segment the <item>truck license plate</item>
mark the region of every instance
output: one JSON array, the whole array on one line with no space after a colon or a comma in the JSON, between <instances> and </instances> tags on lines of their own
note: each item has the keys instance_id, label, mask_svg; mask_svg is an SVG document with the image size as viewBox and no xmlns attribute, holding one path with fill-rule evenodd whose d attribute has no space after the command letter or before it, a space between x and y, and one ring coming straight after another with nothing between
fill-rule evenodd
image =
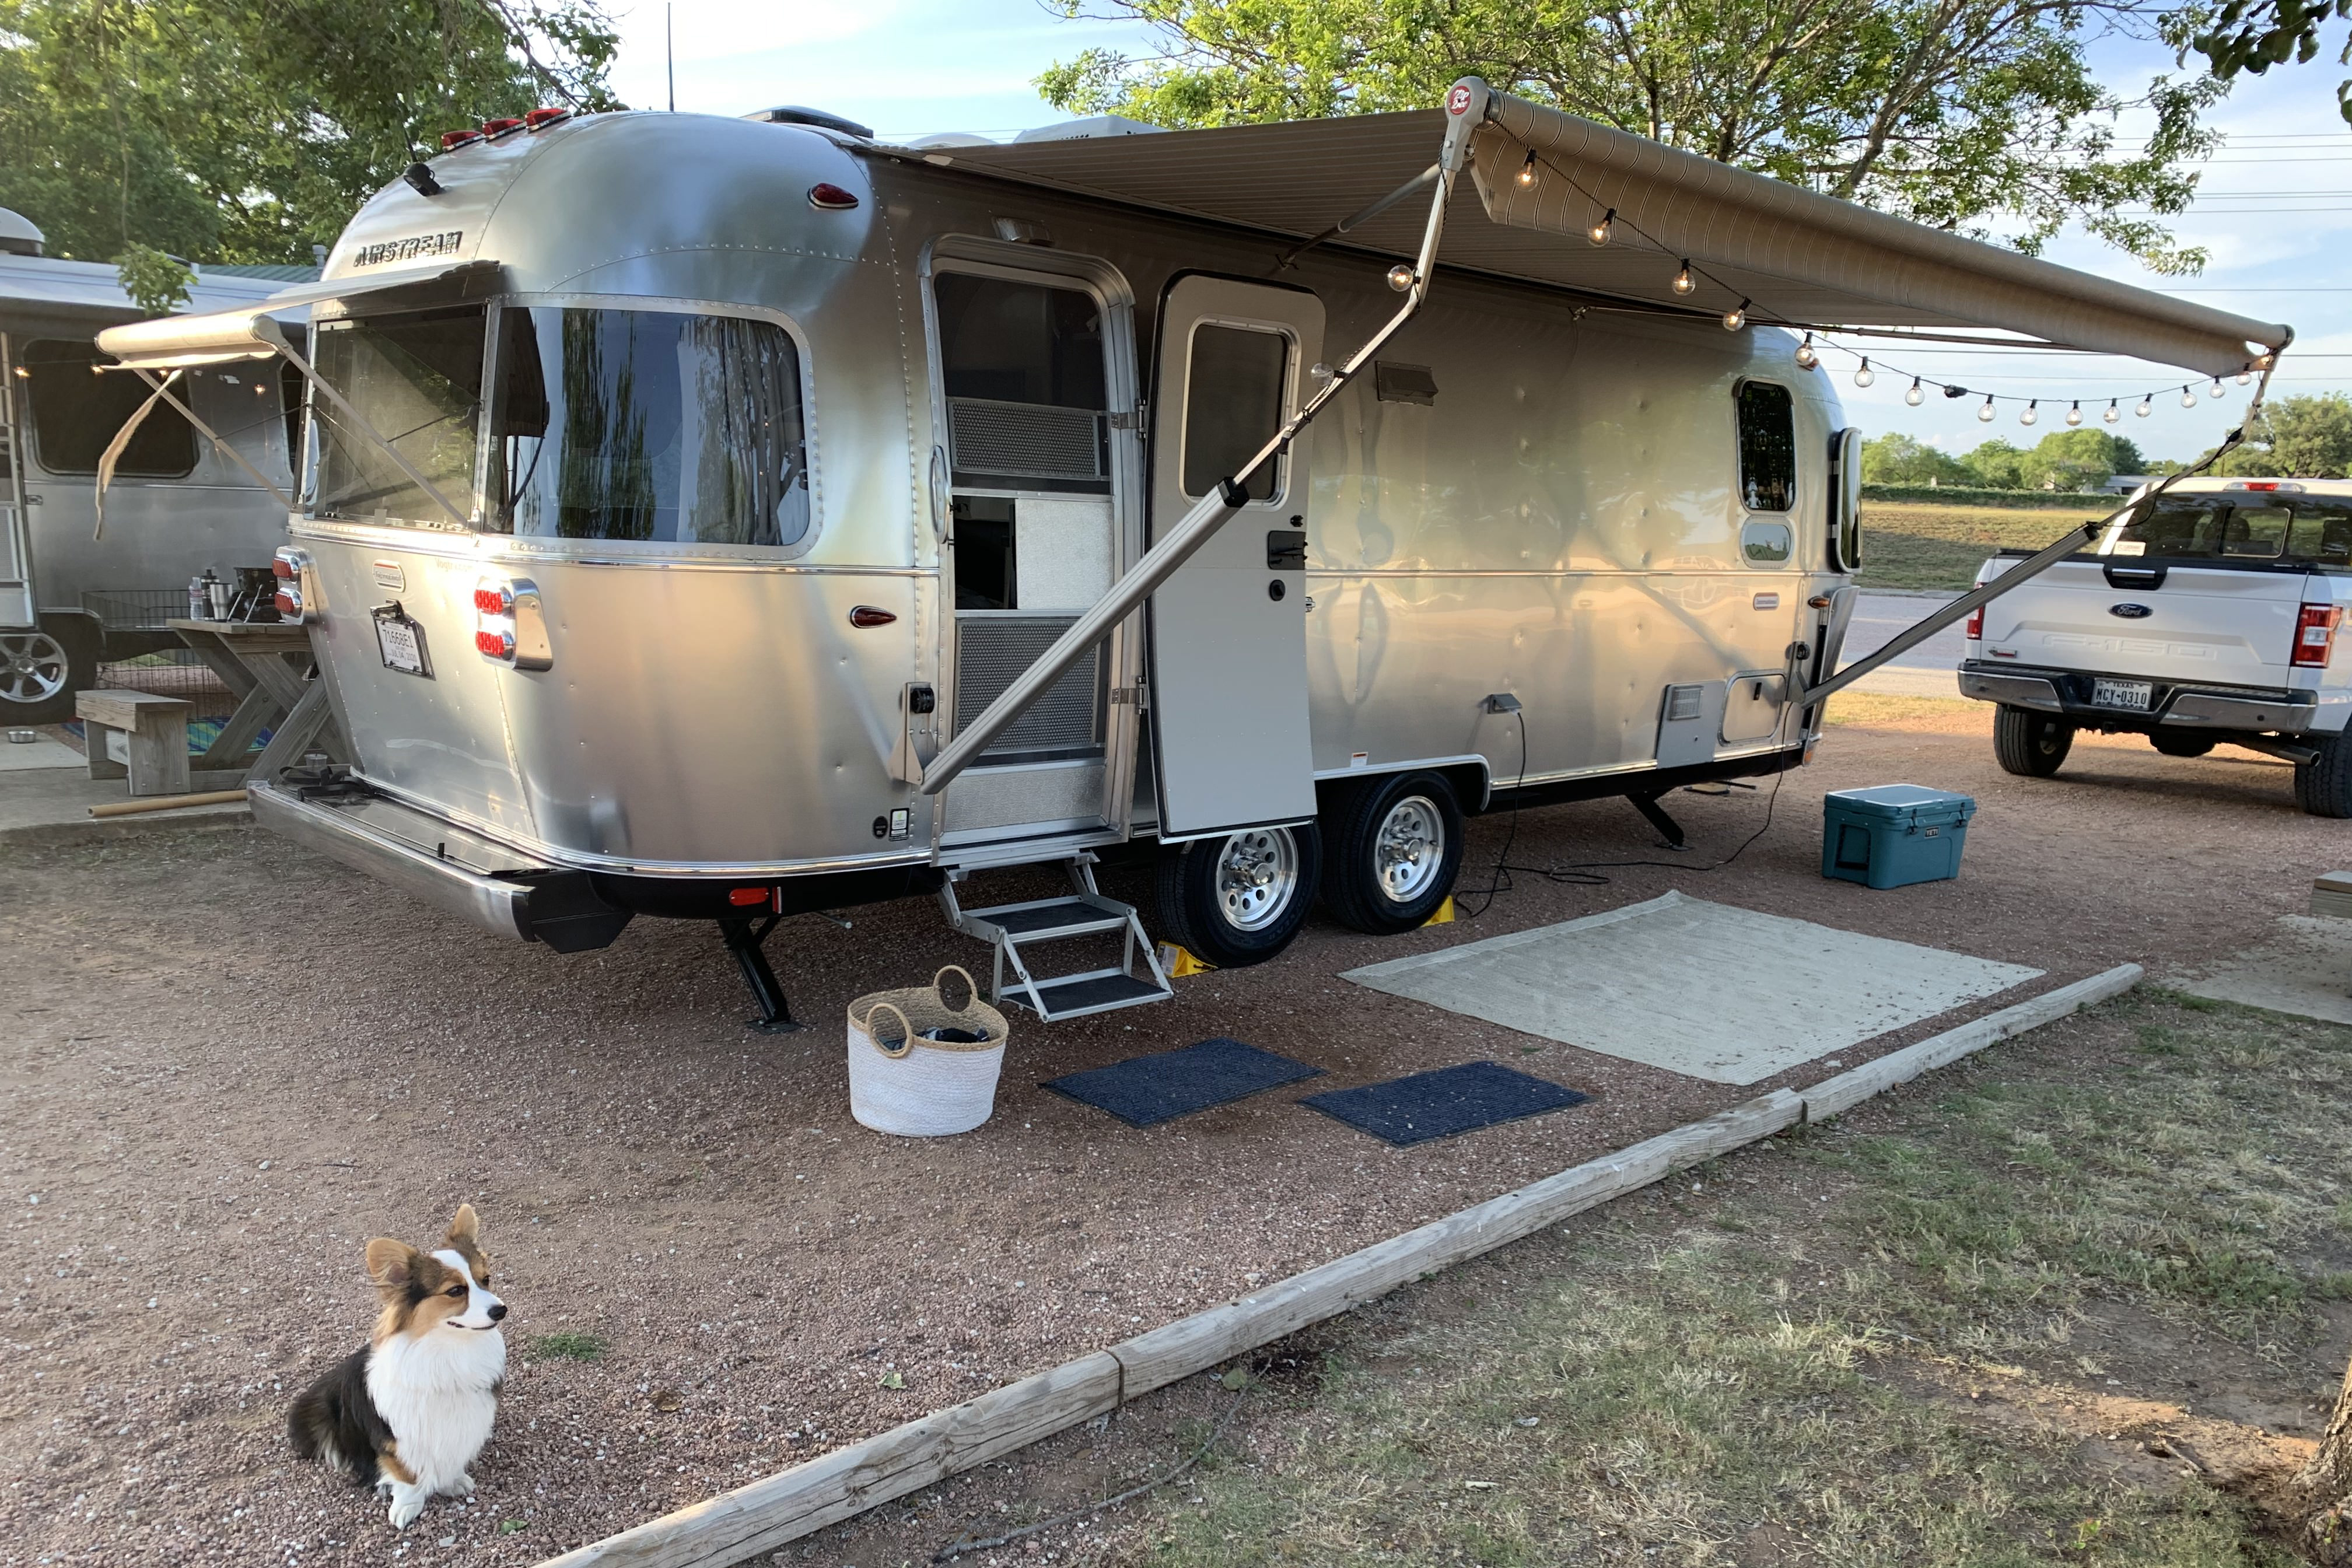
<instances>
[{"instance_id":1,"label":"truck license plate","mask_svg":"<svg viewBox=\"0 0 2352 1568\"><path fill-rule=\"evenodd\" d=\"M2094 705L2146 711L2152 706L2153 686L2150 682L2126 681L2095 678L2093 684L2092 700Z\"/></svg>"}]
</instances>

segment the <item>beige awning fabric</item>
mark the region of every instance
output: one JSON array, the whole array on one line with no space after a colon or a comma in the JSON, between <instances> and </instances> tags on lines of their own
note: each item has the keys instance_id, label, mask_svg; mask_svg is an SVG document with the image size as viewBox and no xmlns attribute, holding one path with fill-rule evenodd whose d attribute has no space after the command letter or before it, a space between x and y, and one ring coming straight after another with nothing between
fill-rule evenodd
<instances>
[{"instance_id":1,"label":"beige awning fabric","mask_svg":"<svg viewBox=\"0 0 2352 1568\"><path fill-rule=\"evenodd\" d=\"M471 261L310 283L282 290L254 303L225 310L159 318L109 329L98 334L98 346L127 367L152 369L187 367L270 356L289 346L274 315L292 309L365 299L392 304L413 293L419 303L478 297L490 290L501 269L494 261Z\"/></svg>"},{"instance_id":2,"label":"beige awning fabric","mask_svg":"<svg viewBox=\"0 0 2352 1568\"><path fill-rule=\"evenodd\" d=\"M2230 374L2293 337L2285 325L2253 321L1926 227L1470 84L1486 102L1473 146L1474 185L1456 189L1438 265L1547 284L1656 309L1717 315L1748 299L1753 321L1827 329L2008 333L2053 346L2125 354L2210 375ZM1412 179L1438 155L1447 115L1437 110L1214 130L908 152L909 157L1299 238L1317 234ZM1413 255L1426 215L1425 203L1410 199L1353 229L1339 244L1392 258ZM1594 247L1585 233L1612 206L1620 215L1609 245ZM1685 257L1700 277L1693 296L1676 296L1670 285ZM1516 180L1531 150L1539 159L1532 188Z\"/></svg>"}]
</instances>

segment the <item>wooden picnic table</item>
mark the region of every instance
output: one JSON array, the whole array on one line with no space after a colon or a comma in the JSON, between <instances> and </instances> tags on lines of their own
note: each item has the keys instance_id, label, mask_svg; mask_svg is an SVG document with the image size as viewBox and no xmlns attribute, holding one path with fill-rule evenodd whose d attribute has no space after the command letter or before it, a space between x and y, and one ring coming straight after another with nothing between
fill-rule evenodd
<instances>
[{"instance_id":1,"label":"wooden picnic table","mask_svg":"<svg viewBox=\"0 0 2352 1568\"><path fill-rule=\"evenodd\" d=\"M194 768L211 772L236 771L247 777L271 778L315 749L333 761L349 762L349 753L328 705L323 683L312 674L315 660L307 629L293 624L173 619L166 624L239 699L238 705ZM265 729L272 738L247 768L247 751Z\"/></svg>"}]
</instances>

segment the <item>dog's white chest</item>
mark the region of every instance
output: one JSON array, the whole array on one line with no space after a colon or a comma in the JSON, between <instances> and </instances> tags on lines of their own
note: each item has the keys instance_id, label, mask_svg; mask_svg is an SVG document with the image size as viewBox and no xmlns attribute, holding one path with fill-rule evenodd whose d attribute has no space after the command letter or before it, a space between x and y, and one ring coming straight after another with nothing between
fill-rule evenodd
<instances>
[{"instance_id":1,"label":"dog's white chest","mask_svg":"<svg viewBox=\"0 0 2352 1568\"><path fill-rule=\"evenodd\" d=\"M368 1394L394 1436L399 1461L416 1475L418 1486L428 1493L444 1490L457 1482L490 1436L497 1408L496 1388L503 1375L506 1357L503 1338L498 1331L476 1331L444 1328L421 1340L398 1335L374 1348L367 1368Z\"/></svg>"}]
</instances>

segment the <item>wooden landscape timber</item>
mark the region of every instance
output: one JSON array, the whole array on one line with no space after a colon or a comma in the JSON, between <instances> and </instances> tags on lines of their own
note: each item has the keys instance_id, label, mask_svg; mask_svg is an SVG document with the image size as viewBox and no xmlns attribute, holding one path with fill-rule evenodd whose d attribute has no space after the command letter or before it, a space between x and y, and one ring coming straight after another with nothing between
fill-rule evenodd
<instances>
[{"instance_id":1,"label":"wooden landscape timber","mask_svg":"<svg viewBox=\"0 0 2352 1568\"><path fill-rule=\"evenodd\" d=\"M547 1560L539 1568L718 1568L763 1552L1053 1435L1144 1394L1354 1308L1415 1279L1488 1252L1683 1170L1802 1123L1832 1118L1883 1090L2133 987L2144 970L2128 963L1959 1026L1797 1092L1781 1089L1472 1206L1269 1286L619 1533Z\"/></svg>"}]
</instances>

